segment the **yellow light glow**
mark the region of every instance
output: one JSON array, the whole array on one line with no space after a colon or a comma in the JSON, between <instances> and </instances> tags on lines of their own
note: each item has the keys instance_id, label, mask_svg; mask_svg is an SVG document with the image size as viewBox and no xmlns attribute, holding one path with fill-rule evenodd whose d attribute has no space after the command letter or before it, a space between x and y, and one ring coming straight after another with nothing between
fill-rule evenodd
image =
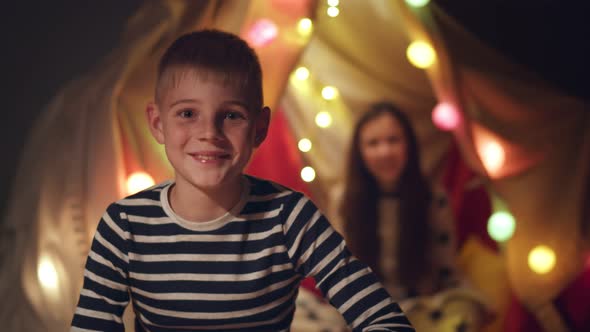
<instances>
[{"instance_id":1,"label":"yellow light glow","mask_svg":"<svg viewBox=\"0 0 590 332\"><path fill-rule=\"evenodd\" d=\"M128 195L131 195L154 185L154 181L152 177L148 174L144 172L135 172L128 177L127 182L127 191Z\"/></svg>"},{"instance_id":2,"label":"yellow light glow","mask_svg":"<svg viewBox=\"0 0 590 332\"><path fill-rule=\"evenodd\" d=\"M434 63L436 58L436 54L433 48L429 43L422 41L415 41L410 44L408 48L406 54L410 62L415 66L419 68L424 69L430 67Z\"/></svg>"},{"instance_id":3,"label":"yellow light glow","mask_svg":"<svg viewBox=\"0 0 590 332\"><path fill-rule=\"evenodd\" d=\"M549 272L554 268L556 261L556 257L554 251L550 248L544 245L540 245L531 250L528 256L528 264L531 270L539 274L545 274Z\"/></svg>"},{"instance_id":4,"label":"yellow light glow","mask_svg":"<svg viewBox=\"0 0 590 332\"><path fill-rule=\"evenodd\" d=\"M411 6L417 8L422 7L426 5L431 1L429 0L406 0L406 3Z\"/></svg>"},{"instance_id":5,"label":"yellow light glow","mask_svg":"<svg viewBox=\"0 0 590 332\"><path fill-rule=\"evenodd\" d=\"M327 9L327 15L331 17L336 17L338 16L340 11L337 7L331 6Z\"/></svg>"},{"instance_id":6,"label":"yellow light glow","mask_svg":"<svg viewBox=\"0 0 590 332\"><path fill-rule=\"evenodd\" d=\"M301 171L301 178L306 182L310 182L314 180L316 175L315 172L315 170L311 167L309 166L305 166Z\"/></svg>"},{"instance_id":7,"label":"yellow light glow","mask_svg":"<svg viewBox=\"0 0 590 332\"><path fill-rule=\"evenodd\" d=\"M326 128L330 126L332 122L332 117L330 113L326 111L321 111L316 115L315 120L316 125L322 128Z\"/></svg>"},{"instance_id":8,"label":"yellow light glow","mask_svg":"<svg viewBox=\"0 0 590 332\"><path fill-rule=\"evenodd\" d=\"M301 66L303 67L299 67L295 70L294 74L297 79L302 81L308 79L310 75L310 74L309 70L305 67Z\"/></svg>"},{"instance_id":9,"label":"yellow light glow","mask_svg":"<svg viewBox=\"0 0 590 332\"><path fill-rule=\"evenodd\" d=\"M481 146L478 150L481 159L488 173L492 175L497 173L503 165L505 160L505 154L504 150L500 144L496 141L491 140L481 145Z\"/></svg>"},{"instance_id":10,"label":"yellow light glow","mask_svg":"<svg viewBox=\"0 0 590 332\"><path fill-rule=\"evenodd\" d=\"M297 27L298 32L302 35L305 36L310 35L313 30L313 24L311 19L307 18L303 18L299 20Z\"/></svg>"},{"instance_id":11,"label":"yellow light glow","mask_svg":"<svg viewBox=\"0 0 590 332\"><path fill-rule=\"evenodd\" d=\"M40 283L44 289L51 291L55 291L58 286L58 273L52 261L47 257L42 257L39 262L37 270L37 276Z\"/></svg>"},{"instance_id":12,"label":"yellow light glow","mask_svg":"<svg viewBox=\"0 0 590 332\"><path fill-rule=\"evenodd\" d=\"M331 86L327 86L323 88L321 92L322 97L327 100L331 100L335 99L338 95L338 91L335 87Z\"/></svg>"},{"instance_id":13,"label":"yellow light glow","mask_svg":"<svg viewBox=\"0 0 590 332\"><path fill-rule=\"evenodd\" d=\"M335 7L339 5L339 0L327 0L327 4L330 6Z\"/></svg>"},{"instance_id":14,"label":"yellow light glow","mask_svg":"<svg viewBox=\"0 0 590 332\"><path fill-rule=\"evenodd\" d=\"M309 139L305 138L304 138L300 140L299 139L298 146L299 150L303 152L308 152L310 151L312 147L312 143Z\"/></svg>"}]
</instances>

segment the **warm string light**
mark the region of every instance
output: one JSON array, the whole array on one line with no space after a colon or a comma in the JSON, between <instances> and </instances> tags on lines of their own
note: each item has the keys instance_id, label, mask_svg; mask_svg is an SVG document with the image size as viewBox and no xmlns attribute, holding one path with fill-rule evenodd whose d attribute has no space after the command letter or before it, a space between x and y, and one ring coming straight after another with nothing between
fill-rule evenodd
<instances>
[{"instance_id":1,"label":"warm string light","mask_svg":"<svg viewBox=\"0 0 590 332\"><path fill-rule=\"evenodd\" d=\"M298 66L291 74L291 83L297 88L301 88L301 83L309 79L311 75L310 71L304 66ZM329 111L323 110L316 114L315 119L314 119L317 126L321 128L327 128L331 126L332 122L332 116ZM323 99L328 102L338 98L339 94L337 88L327 85L322 88L320 92ZM315 170L311 166L302 167L300 174L302 180L306 182L312 182L316 176ZM310 151L313 145L311 140L307 138L303 138L299 140L297 145L299 150L304 153Z\"/></svg>"},{"instance_id":2,"label":"warm string light","mask_svg":"<svg viewBox=\"0 0 590 332\"><path fill-rule=\"evenodd\" d=\"M297 30L301 36L308 36L312 33L313 29L313 23L311 19L307 18L303 18L301 19L300 19L297 25Z\"/></svg>"},{"instance_id":3,"label":"warm string light","mask_svg":"<svg viewBox=\"0 0 590 332\"><path fill-rule=\"evenodd\" d=\"M309 70L305 67L301 66L302 67L298 67L294 72L294 77L299 80L302 81L303 81L309 78L310 74Z\"/></svg>"},{"instance_id":4,"label":"warm string light","mask_svg":"<svg viewBox=\"0 0 590 332\"><path fill-rule=\"evenodd\" d=\"M144 172L135 172L128 177L127 182L127 194L130 195L134 194L140 191L148 188L154 185L155 183L152 177L148 174Z\"/></svg>"},{"instance_id":5,"label":"warm string light","mask_svg":"<svg viewBox=\"0 0 590 332\"><path fill-rule=\"evenodd\" d=\"M498 173L504 164L505 158L505 152L503 148L500 143L494 140L487 140L478 146L478 153L486 170L490 175L494 175Z\"/></svg>"},{"instance_id":6,"label":"warm string light","mask_svg":"<svg viewBox=\"0 0 590 332\"><path fill-rule=\"evenodd\" d=\"M339 11L338 7L331 6L327 8L327 14L328 16L333 18L338 16L340 12L340 9Z\"/></svg>"},{"instance_id":7,"label":"warm string light","mask_svg":"<svg viewBox=\"0 0 590 332\"><path fill-rule=\"evenodd\" d=\"M330 113L326 111L322 111L316 114L315 121L316 125L321 128L325 128L329 127L332 123L332 117Z\"/></svg>"},{"instance_id":8,"label":"warm string light","mask_svg":"<svg viewBox=\"0 0 590 332\"><path fill-rule=\"evenodd\" d=\"M427 5L430 1L431 0L406 0L406 3L411 6L417 8L419 8Z\"/></svg>"},{"instance_id":9,"label":"warm string light","mask_svg":"<svg viewBox=\"0 0 590 332\"><path fill-rule=\"evenodd\" d=\"M310 151L312 147L312 141L306 138L302 138L298 143L298 149L303 152L308 152Z\"/></svg>"},{"instance_id":10,"label":"warm string light","mask_svg":"<svg viewBox=\"0 0 590 332\"><path fill-rule=\"evenodd\" d=\"M331 86L325 86L321 91L321 93L322 97L326 100L334 100L338 95L339 94L337 89L335 87Z\"/></svg>"},{"instance_id":11,"label":"warm string light","mask_svg":"<svg viewBox=\"0 0 590 332\"><path fill-rule=\"evenodd\" d=\"M327 15L330 17L335 17L339 15L340 11L338 7L340 3L339 0L327 0L327 3L328 7L326 11Z\"/></svg>"},{"instance_id":12,"label":"warm string light","mask_svg":"<svg viewBox=\"0 0 590 332\"><path fill-rule=\"evenodd\" d=\"M436 54L432 46L428 43L424 41L414 41L407 47L406 55L409 61L415 66L422 69L425 69L431 66L435 62L436 58Z\"/></svg>"},{"instance_id":13,"label":"warm string light","mask_svg":"<svg viewBox=\"0 0 590 332\"><path fill-rule=\"evenodd\" d=\"M56 268L53 262L49 257L44 256L40 258L37 270L37 276L40 283L42 287L46 290L50 292L54 292L58 287L58 273Z\"/></svg>"},{"instance_id":14,"label":"warm string light","mask_svg":"<svg viewBox=\"0 0 590 332\"><path fill-rule=\"evenodd\" d=\"M554 267L556 263L556 256L553 250L549 247L545 245L538 245L529 252L528 259L528 264L530 269L536 273L541 274L545 274L551 271Z\"/></svg>"},{"instance_id":15,"label":"warm string light","mask_svg":"<svg viewBox=\"0 0 590 332\"><path fill-rule=\"evenodd\" d=\"M300 175L303 181L307 182L311 182L315 179L316 173L315 175L315 170L311 167L310 166L306 166L301 170L301 174Z\"/></svg>"}]
</instances>

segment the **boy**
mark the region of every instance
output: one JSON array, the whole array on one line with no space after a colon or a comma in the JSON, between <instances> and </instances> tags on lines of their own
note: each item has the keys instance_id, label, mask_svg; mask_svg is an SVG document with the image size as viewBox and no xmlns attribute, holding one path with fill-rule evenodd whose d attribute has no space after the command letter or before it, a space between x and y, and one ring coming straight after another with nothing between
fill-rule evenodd
<instances>
[{"instance_id":1,"label":"boy","mask_svg":"<svg viewBox=\"0 0 590 332\"><path fill-rule=\"evenodd\" d=\"M204 30L182 36L171 45L160 60L154 103L148 104L147 113L150 130L157 141L164 145L167 156L175 171L175 180L160 184L110 205L99 223L86 266L84 284L72 324L72 331L123 331L122 314L130 299L136 314L136 331L243 331L288 331L293 317L298 286L303 277L312 276L328 299L342 314L352 329L360 331L413 331L407 319L365 265L351 257L342 240L310 200L298 193L271 182L242 174L253 150L265 140L271 111L262 105L262 74L257 57L244 41L231 34L213 30Z\"/></svg>"}]
</instances>

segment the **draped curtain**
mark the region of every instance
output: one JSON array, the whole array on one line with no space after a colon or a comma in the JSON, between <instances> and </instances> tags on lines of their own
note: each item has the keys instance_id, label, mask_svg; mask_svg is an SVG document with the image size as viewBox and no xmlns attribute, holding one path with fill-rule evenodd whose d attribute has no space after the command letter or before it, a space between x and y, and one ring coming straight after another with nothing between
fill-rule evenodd
<instances>
[{"instance_id":1,"label":"draped curtain","mask_svg":"<svg viewBox=\"0 0 590 332\"><path fill-rule=\"evenodd\" d=\"M397 0L342 1L338 18L325 16L326 4L321 1L186 1L147 1L130 20L118 46L89 73L66 84L46 108L32 130L24 151L11 198L1 226L4 234L15 235L3 243L0 295L14 300L10 306L1 306L0 319L8 331L66 330L78 297L86 255L97 223L107 204L124 196L126 176L136 171L146 171L158 182L173 175L162 148L150 136L143 111L154 90L156 62L166 46L183 32L211 26L243 35L257 18L268 17L278 24L281 34L272 44L257 49L264 71L265 102L274 109L274 137L283 137L259 149L248 169L251 174L270 176L310 194L326 211L333 191L341 182L353 123L369 104L379 100L390 100L408 113L418 133L424 170L435 185L447 179L446 186L461 200L469 191L467 178L478 180L480 190L504 201L518 222L513 239L500 247L500 253L489 251L464 262L481 259L498 268L494 275L506 274L515 300L536 316L540 326L566 326L563 316L574 309L583 312L586 304L571 301L571 287L580 287L590 271L583 262L589 244L587 207L590 193L590 115L588 102L575 99L480 42L434 4L414 10ZM431 111L438 101L452 102L460 110L463 120L459 128L449 133L440 131L432 124ZM408 44L418 38L432 43L438 61L425 71L409 65L405 54ZM556 254L556 266L550 273L539 275L528 269L527 256L532 247L541 243L551 247ZM500 143L505 152L504 166L495 173L486 169L479 150L483 143L491 139ZM38 266L48 259L59 275L58 285L50 291L41 287L37 278ZM488 248L495 246L485 241L485 218L464 212L477 224L464 233L480 236L478 242ZM312 17L315 31L310 39L295 32L298 18ZM316 170L316 180L307 184L300 181L298 170L307 164ZM334 120L329 128L319 128L313 120L319 111L328 111ZM311 77L303 83L289 76L296 66L306 66ZM338 88L338 98L329 101L321 98L321 88L328 85ZM312 140L313 149L305 154L296 150L295 142L302 137ZM449 177L449 165L463 170L468 176ZM450 146L460 155L459 162L449 163ZM504 297L498 297L498 310L506 310ZM480 275L482 285L493 282ZM288 158L278 154L282 146ZM479 247L470 243L469 250Z\"/></svg>"}]
</instances>

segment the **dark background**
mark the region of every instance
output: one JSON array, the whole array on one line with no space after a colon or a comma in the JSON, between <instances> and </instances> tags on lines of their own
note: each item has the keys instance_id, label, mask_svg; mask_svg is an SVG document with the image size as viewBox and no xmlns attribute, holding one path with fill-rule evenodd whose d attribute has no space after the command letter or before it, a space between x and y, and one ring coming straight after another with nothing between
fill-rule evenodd
<instances>
[{"instance_id":1,"label":"dark background","mask_svg":"<svg viewBox=\"0 0 590 332\"><path fill-rule=\"evenodd\" d=\"M2 106L3 120L0 129L0 147L2 154L0 165L0 216L3 213L21 149L31 125L43 108L64 83L88 71L117 44L127 19L141 4L143 0L53 0L49 1L21 1L16 4L3 5L2 24L3 39L1 52L3 68ZM590 28L587 1L527 0L434 0L483 40L517 62L527 66L568 93L590 100L590 90L588 82L590 54L589 48Z\"/></svg>"}]
</instances>

